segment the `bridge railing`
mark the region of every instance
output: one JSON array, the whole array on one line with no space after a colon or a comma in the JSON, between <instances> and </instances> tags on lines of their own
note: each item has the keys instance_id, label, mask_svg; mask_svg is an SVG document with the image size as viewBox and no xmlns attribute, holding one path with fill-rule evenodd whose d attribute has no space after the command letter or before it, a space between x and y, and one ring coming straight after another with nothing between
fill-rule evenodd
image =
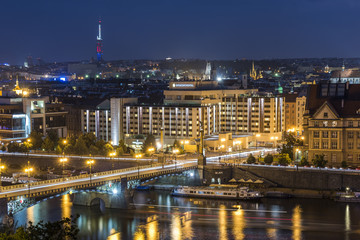
<instances>
[{"instance_id":1,"label":"bridge railing","mask_svg":"<svg viewBox=\"0 0 360 240\"><path fill-rule=\"evenodd\" d=\"M99 176L115 174L122 173L122 172L135 171L139 169L151 168L155 168L157 167L173 165L174 164L164 164L159 163L155 164L149 165L144 165L136 167L120 169L107 171L103 172L99 172L91 174L92 176ZM84 175L79 175L70 177L53 179L49 180L40 181L31 183L31 187L36 186L48 184L64 182L64 178L67 181L89 178L90 174L82 174ZM2 192L3 191L24 188L28 186L27 182L26 184L20 184L9 186L1 187ZM185 168L187 164L179 164L178 167L180 169Z\"/></svg>"}]
</instances>

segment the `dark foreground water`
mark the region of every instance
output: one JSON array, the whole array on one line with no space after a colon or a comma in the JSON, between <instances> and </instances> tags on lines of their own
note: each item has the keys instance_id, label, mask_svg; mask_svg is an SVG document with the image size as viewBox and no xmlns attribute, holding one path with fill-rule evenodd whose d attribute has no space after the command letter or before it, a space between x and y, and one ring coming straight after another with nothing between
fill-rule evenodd
<instances>
[{"instance_id":1,"label":"dark foreground water","mask_svg":"<svg viewBox=\"0 0 360 240\"><path fill-rule=\"evenodd\" d=\"M108 239L145 239L149 240L158 239L274 239L360 239L360 204L354 204L337 203L329 200L311 199L264 199L258 202L219 201L173 197L167 192L136 192L135 197L135 204L136 210L102 209L98 207L91 207L73 206L71 202L71 196L67 195L47 200L14 215L18 225L25 225L27 221L37 222L41 220L48 221L55 221L63 217L79 214L78 224L80 229L80 239L107 239L111 233L117 232ZM184 215L184 213L191 211L191 217Z\"/></svg>"}]
</instances>

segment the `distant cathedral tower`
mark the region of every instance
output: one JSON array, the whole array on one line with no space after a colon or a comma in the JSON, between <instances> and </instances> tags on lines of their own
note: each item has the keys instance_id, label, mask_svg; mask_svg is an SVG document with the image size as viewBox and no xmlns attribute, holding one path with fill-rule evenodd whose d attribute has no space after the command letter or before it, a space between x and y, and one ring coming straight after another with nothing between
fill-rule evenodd
<instances>
[{"instance_id":1,"label":"distant cathedral tower","mask_svg":"<svg viewBox=\"0 0 360 240\"><path fill-rule=\"evenodd\" d=\"M259 70L259 72L256 71L254 64L254 62L252 62L252 67L250 71L250 76L253 80L257 80L261 78L263 78L262 74Z\"/></svg>"}]
</instances>

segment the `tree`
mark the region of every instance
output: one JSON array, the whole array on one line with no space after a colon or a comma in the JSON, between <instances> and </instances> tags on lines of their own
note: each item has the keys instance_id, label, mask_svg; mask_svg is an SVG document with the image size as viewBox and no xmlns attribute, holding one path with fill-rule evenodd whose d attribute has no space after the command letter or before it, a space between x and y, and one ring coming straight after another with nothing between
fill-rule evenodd
<instances>
[{"instance_id":1,"label":"tree","mask_svg":"<svg viewBox=\"0 0 360 240\"><path fill-rule=\"evenodd\" d=\"M324 168L326 165L328 161L324 159L324 154L319 154L321 155L316 154L314 159L312 159L312 162L315 167Z\"/></svg>"},{"instance_id":2,"label":"tree","mask_svg":"<svg viewBox=\"0 0 360 240\"><path fill-rule=\"evenodd\" d=\"M284 154L280 154L278 158L278 163L282 166L286 166L290 164L291 160L291 159L288 154L282 153Z\"/></svg>"},{"instance_id":3,"label":"tree","mask_svg":"<svg viewBox=\"0 0 360 240\"><path fill-rule=\"evenodd\" d=\"M99 150L95 145L91 145L89 149L90 150L88 150L91 155L98 155L99 154Z\"/></svg>"},{"instance_id":4,"label":"tree","mask_svg":"<svg viewBox=\"0 0 360 240\"><path fill-rule=\"evenodd\" d=\"M52 129L53 130L48 131L47 134L47 138L48 136L50 140L54 143L54 147L58 145L59 138L58 135L57 131Z\"/></svg>"},{"instance_id":5,"label":"tree","mask_svg":"<svg viewBox=\"0 0 360 240\"><path fill-rule=\"evenodd\" d=\"M95 135L92 133L87 133L79 137L79 139L82 138L85 143L88 149L91 145L95 145L96 144L96 140L97 140Z\"/></svg>"},{"instance_id":6,"label":"tree","mask_svg":"<svg viewBox=\"0 0 360 240\"><path fill-rule=\"evenodd\" d=\"M74 147L74 153L76 154L83 155L88 153L88 148L84 140L80 137L76 142L76 143Z\"/></svg>"},{"instance_id":7,"label":"tree","mask_svg":"<svg viewBox=\"0 0 360 240\"><path fill-rule=\"evenodd\" d=\"M247 159L247 164L252 164L256 162L256 161L255 157L251 154L250 154Z\"/></svg>"},{"instance_id":8,"label":"tree","mask_svg":"<svg viewBox=\"0 0 360 240\"><path fill-rule=\"evenodd\" d=\"M58 145L57 145L55 150L56 154L61 154L65 151L64 150L60 145L59 143Z\"/></svg>"},{"instance_id":9,"label":"tree","mask_svg":"<svg viewBox=\"0 0 360 240\"><path fill-rule=\"evenodd\" d=\"M32 131L29 137L30 140L32 144L32 149L36 150L41 149L43 141L42 137L44 136L40 133L36 131Z\"/></svg>"},{"instance_id":10,"label":"tree","mask_svg":"<svg viewBox=\"0 0 360 240\"><path fill-rule=\"evenodd\" d=\"M28 152L29 150L26 145L17 143L18 142L13 142L9 143L7 147L8 147L8 152Z\"/></svg>"},{"instance_id":11,"label":"tree","mask_svg":"<svg viewBox=\"0 0 360 240\"><path fill-rule=\"evenodd\" d=\"M54 151L55 145L55 143L51 140L49 136L47 136L44 141L42 145L42 149L44 149L44 150L49 152L50 151Z\"/></svg>"},{"instance_id":12,"label":"tree","mask_svg":"<svg viewBox=\"0 0 360 240\"><path fill-rule=\"evenodd\" d=\"M113 152L114 149L110 143L106 143L104 147L105 154L106 156L109 155L110 152Z\"/></svg>"},{"instance_id":13,"label":"tree","mask_svg":"<svg viewBox=\"0 0 360 240\"><path fill-rule=\"evenodd\" d=\"M105 149L106 142L103 140L101 139L95 142L95 146L98 150L98 153L96 154L103 155L107 155L106 152L106 147Z\"/></svg>"},{"instance_id":14,"label":"tree","mask_svg":"<svg viewBox=\"0 0 360 240\"><path fill-rule=\"evenodd\" d=\"M273 160L273 156L271 154L267 154L264 159L264 162L269 165L272 164Z\"/></svg>"},{"instance_id":15,"label":"tree","mask_svg":"<svg viewBox=\"0 0 360 240\"><path fill-rule=\"evenodd\" d=\"M143 153L147 153L147 150L151 147L155 147L156 145L155 137L154 136L150 134L150 135L147 136L143 145L142 150Z\"/></svg>"},{"instance_id":16,"label":"tree","mask_svg":"<svg viewBox=\"0 0 360 240\"><path fill-rule=\"evenodd\" d=\"M303 156L300 161L299 165L302 166L309 166L310 165L306 158Z\"/></svg>"},{"instance_id":17,"label":"tree","mask_svg":"<svg viewBox=\"0 0 360 240\"><path fill-rule=\"evenodd\" d=\"M178 140L174 140L174 145L173 143L172 149L178 149L179 150L179 154L183 154L184 152L184 151L179 141Z\"/></svg>"},{"instance_id":18,"label":"tree","mask_svg":"<svg viewBox=\"0 0 360 240\"><path fill-rule=\"evenodd\" d=\"M77 236L79 232L79 229L76 222L79 216L78 214L76 217L70 216L70 218L63 218L59 221L53 222L49 222L45 223L42 221L35 225L29 220L29 227L21 227L17 228L15 232L9 227L5 226L2 227L0 235L0 239L9 240L39 240L62 239L73 240L77 239Z\"/></svg>"},{"instance_id":19,"label":"tree","mask_svg":"<svg viewBox=\"0 0 360 240\"><path fill-rule=\"evenodd\" d=\"M341 167L343 168L347 168L348 166L347 162L345 160L341 162Z\"/></svg>"},{"instance_id":20,"label":"tree","mask_svg":"<svg viewBox=\"0 0 360 240\"><path fill-rule=\"evenodd\" d=\"M117 156L122 155L125 153L127 153L127 146L126 146L124 141L122 140L120 140L119 143L118 148L116 150Z\"/></svg>"},{"instance_id":21,"label":"tree","mask_svg":"<svg viewBox=\"0 0 360 240\"><path fill-rule=\"evenodd\" d=\"M301 140L296 138L294 133L288 132L290 133L285 132L283 136L284 140L286 143L281 145L278 149L278 152L281 154L289 154L287 155L291 158L289 159L293 159L293 149L295 145L301 145L303 144Z\"/></svg>"}]
</instances>

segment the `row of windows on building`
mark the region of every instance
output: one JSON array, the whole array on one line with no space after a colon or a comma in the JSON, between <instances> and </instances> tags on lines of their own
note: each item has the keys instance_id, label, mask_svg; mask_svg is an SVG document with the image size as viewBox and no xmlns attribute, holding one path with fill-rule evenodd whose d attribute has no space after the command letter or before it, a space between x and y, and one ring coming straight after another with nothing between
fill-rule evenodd
<instances>
[{"instance_id":1,"label":"row of windows on building","mask_svg":"<svg viewBox=\"0 0 360 240\"><path fill-rule=\"evenodd\" d=\"M360 121L346 121L344 126L347 127L359 127L360 125ZM329 126L328 122L325 122L325 123L321 121L314 121L314 125L312 126L317 127L321 127L319 126L327 127ZM326 117L324 112L324 114L324 118L327 118L327 114Z\"/></svg>"},{"instance_id":2,"label":"row of windows on building","mask_svg":"<svg viewBox=\"0 0 360 240\"><path fill-rule=\"evenodd\" d=\"M355 132L351 131L347 131L347 138L352 139L356 134L357 138L360 138L360 131ZM321 131L321 134L322 138L329 138L329 131ZM336 131L330 131L330 134L331 138L337 138L338 136L338 132ZM320 138L320 131L313 131L313 138Z\"/></svg>"}]
</instances>

